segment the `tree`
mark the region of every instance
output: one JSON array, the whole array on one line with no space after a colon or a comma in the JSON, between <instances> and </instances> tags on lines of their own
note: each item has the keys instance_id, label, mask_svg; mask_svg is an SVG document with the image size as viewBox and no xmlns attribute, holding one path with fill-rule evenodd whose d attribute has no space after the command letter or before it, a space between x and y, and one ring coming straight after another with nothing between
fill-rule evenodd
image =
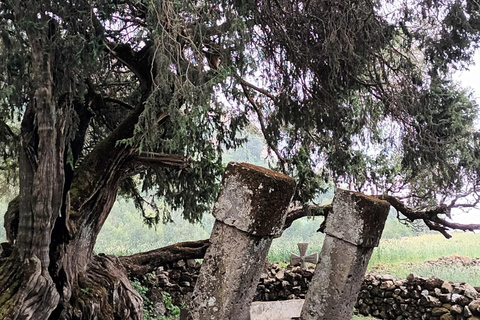
<instances>
[{"instance_id":1,"label":"tree","mask_svg":"<svg viewBox=\"0 0 480 320\"><path fill-rule=\"evenodd\" d=\"M288 222L307 214L325 214L331 210L307 205L326 180L349 184L356 189L376 188L379 196L388 200L410 220L422 219L432 228L446 233L448 228L472 229L480 226L457 226L440 217L455 205L476 205L479 161L479 133L473 128L478 106L447 77L450 68L469 61L472 49L478 41L479 9L475 2L418 1L396 7L397 2L353 1L149 1L141 0L45 1L4 0L0 2L1 60L0 76L2 172L18 172L20 193L10 204L7 217L12 252L0 261L0 317L8 319L140 319L141 299L128 282L126 272L117 258L93 254L93 246L118 192L132 198L143 213L145 204L157 208L156 202L183 210L185 219L196 221L214 198L222 167L221 150L237 147L244 140L239 133L251 120L258 125L271 151L278 160L280 170L297 176L299 185L294 199L305 206L291 211ZM155 216L143 215L150 224L169 217L159 210ZM155 191L154 199L144 199L136 186ZM206 250L204 243L180 245L188 249ZM475 201L463 204L459 199L469 194ZM141 258L153 259L150 253Z\"/></svg>"}]
</instances>

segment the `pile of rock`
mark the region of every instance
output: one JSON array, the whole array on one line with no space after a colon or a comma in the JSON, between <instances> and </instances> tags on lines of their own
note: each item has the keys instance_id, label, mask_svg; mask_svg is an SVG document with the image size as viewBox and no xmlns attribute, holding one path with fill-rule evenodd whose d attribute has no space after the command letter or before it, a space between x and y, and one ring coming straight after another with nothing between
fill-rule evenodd
<instances>
[{"instance_id":1,"label":"pile of rock","mask_svg":"<svg viewBox=\"0 0 480 320\"><path fill-rule=\"evenodd\" d=\"M393 278L387 275L367 274L358 297L356 308L360 314L372 316L383 319L394 319L398 320L405 319L459 320L461 319L480 320L480 295L475 287L463 282L449 282L436 278L426 278L409 275L406 280Z\"/></svg>"},{"instance_id":2,"label":"pile of rock","mask_svg":"<svg viewBox=\"0 0 480 320\"><path fill-rule=\"evenodd\" d=\"M149 275L144 279L140 279L144 285L149 288L148 292L149 300L154 301L161 300L161 291L168 292L172 298L173 305L182 305L193 291L198 275L201 264L192 259L188 259L170 263L157 269L154 273ZM308 284L311 280L313 276L314 270L314 266L308 266L306 270L303 270L299 267L292 267L280 268L277 263L267 263L260 279L254 301L269 301L293 299L303 299L308 289Z\"/></svg>"},{"instance_id":3,"label":"pile of rock","mask_svg":"<svg viewBox=\"0 0 480 320\"><path fill-rule=\"evenodd\" d=\"M200 270L201 264L192 259L185 260L180 260L176 262L167 264L159 268L153 273L140 280L148 288L147 296L156 308L162 309L162 292L166 292L170 294L173 304L179 306L183 305L188 297L192 293Z\"/></svg>"},{"instance_id":4,"label":"pile of rock","mask_svg":"<svg viewBox=\"0 0 480 320\"><path fill-rule=\"evenodd\" d=\"M270 301L292 299L304 299L308 288L308 284L312 279L314 272L314 267L308 267L304 270L299 267L292 267L280 268L277 263L267 263L264 271L261 275L254 301Z\"/></svg>"}]
</instances>

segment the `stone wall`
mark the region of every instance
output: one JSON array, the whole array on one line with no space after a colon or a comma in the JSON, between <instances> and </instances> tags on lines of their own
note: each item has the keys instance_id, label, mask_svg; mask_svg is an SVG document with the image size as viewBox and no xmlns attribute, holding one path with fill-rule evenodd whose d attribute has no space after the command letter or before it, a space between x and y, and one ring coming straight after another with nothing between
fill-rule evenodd
<instances>
[{"instance_id":1,"label":"stone wall","mask_svg":"<svg viewBox=\"0 0 480 320\"><path fill-rule=\"evenodd\" d=\"M367 274L361 288L356 305L356 312L365 315L369 315L383 319L408 320L412 319L455 320L465 319L474 320L480 320L480 295L476 288L466 283L449 282L436 278L424 278L411 275L405 279L396 279L388 275ZM281 268L275 263L267 263L260 279L254 301L268 301L304 298L313 274L314 268L303 270L298 267ZM182 260L159 268L155 273L143 281L150 287L150 299L158 309L162 309L158 300L160 290L170 292L174 304L180 305L190 296L193 291L200 267L199 263L194 260Z\"/></svg>"},{"instance_id":2,"label":"stone wall","mask_svg":"<svg viewBox=\"0 0 480 320\"><path fill-rule=\"evenodd\" d=\"M466 283L450 282L435 278L423 278L410 275L405 279L396 279L387 275L367 274L357 300L356 308L362 315L371 315L383 319L394 319L399 320L410 319L454 320L461 319L480 320L480 296L476 288Z\"/></svg>"}]
</instances>

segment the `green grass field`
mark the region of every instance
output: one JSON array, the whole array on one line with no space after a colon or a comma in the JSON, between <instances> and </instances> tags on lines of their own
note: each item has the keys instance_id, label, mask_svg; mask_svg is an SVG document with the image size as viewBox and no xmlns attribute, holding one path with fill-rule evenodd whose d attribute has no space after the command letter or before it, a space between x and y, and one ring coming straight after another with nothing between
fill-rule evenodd
<instances>
[{"instance_id":1,"label":"green grass field","mask_svg":"<svg viewBox=\"0 0 480 320\"><path fill-rule=\"evenodd\" d=\"M461 263L451 264L423 263L428 260L433 260L443 257L456 256L472 258L480 257L480 234L464 233L455 233L451 239L446 239L442 236L438 234L428 234L411 238L393 239L382 240L380 246L374 250L368 269L380 273L390 274L396 277L404 278L410 273L426 277L435 276L445 280L456 281L465 281L475 286L480 286L480 266L465 266Z\"/></svg>"}]
</instances>

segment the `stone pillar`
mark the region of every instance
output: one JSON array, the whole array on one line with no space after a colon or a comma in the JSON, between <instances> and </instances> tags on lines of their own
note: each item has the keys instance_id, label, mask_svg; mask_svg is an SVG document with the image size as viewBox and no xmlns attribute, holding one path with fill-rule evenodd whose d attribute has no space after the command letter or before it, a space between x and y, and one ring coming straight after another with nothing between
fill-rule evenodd
<instances>
[{"instance_id":1,"label":"stone pillar","mask_svg":"<svg viewBox=\"0 0 480 320\"><path fill-rule=\"evenodd\" d=\"M207 251L195 287L190 305L188 319L193 320L250 320L250 307L272 240L282 234L286 216L286 212L295 189L295 179L274 171L244 163L229 163L224 174L218 198L213 210L213 214L216 219L210 239L210 246Z\"/></svg>"},{"instance_id":2,"label":"stone pillar","mask_svg":"<svg viewBox=\"0 0 480 320\"><path fill-rule=\"evenodd\" d=\"M333 202L333 211L327 218L325 231L326 235L318 263L307 293L300 319L305 320L340 320L351 319L356 299L365 275L366 269L374 247L378 246L390 206L388 202L384 201L358 193L337 189Z\"/></svg>"}]
</instances>

